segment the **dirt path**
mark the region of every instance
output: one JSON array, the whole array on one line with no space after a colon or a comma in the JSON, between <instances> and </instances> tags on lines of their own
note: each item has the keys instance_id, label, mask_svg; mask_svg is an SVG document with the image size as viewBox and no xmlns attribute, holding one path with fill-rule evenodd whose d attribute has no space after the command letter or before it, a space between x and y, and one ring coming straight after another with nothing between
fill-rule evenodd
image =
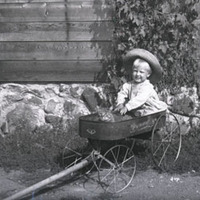
<instances>
[{"instance_id":1,"label":"dirt path","mask_svg":"<svg viewBox=\"0 0 200 200\"><path fill-rule=\"evenodd\" d=\"M104 200L117 199L130 200L128 199L137 200L200 200L200 177L194 172L189 173L180 175L172 175L164 173L160 174L157 171L150 169L143 171L137 171L137 172L130 186L125 190L122 193L113 195L105 193L97 183L87 179L83 176L73 180L69 178L47 186L42 190L37 193L32 193L27 197L22 200L76 200ZM6 197L16 193L27 187L36 183L50 176L50 172L47 170L39 170L34 173L29 173L22 171L12 171L7 173L2 169L0 169L0 199L4 199Z\"/></svg>"}]
</instances>

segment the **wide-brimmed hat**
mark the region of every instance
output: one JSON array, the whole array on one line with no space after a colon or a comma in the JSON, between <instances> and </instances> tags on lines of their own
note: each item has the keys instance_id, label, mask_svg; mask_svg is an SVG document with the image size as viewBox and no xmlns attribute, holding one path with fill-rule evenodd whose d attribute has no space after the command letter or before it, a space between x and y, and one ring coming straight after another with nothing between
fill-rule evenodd
<instances>
[{"instance_id":1,"label":"wide-brimmed hat","mask_svg":"<svg viewBox=\"0 0 200 200\"><path fill-rule=\"evenodd\" d=\"M144 49L136 48L127 52L125 56L123 58L123 62L125 69L129 72L131 72L133 63L135 59L140 58L148 62L152 70L152 73L149 79L152 84L156 84L161 78L162 76L163 70L157 58L153 54L146 50Z\"/></svg>"}]
</instances>

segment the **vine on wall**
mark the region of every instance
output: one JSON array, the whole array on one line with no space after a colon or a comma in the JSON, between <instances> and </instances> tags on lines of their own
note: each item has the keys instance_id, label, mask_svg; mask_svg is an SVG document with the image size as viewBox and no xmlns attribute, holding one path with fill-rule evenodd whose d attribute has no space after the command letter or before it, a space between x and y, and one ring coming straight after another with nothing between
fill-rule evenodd
<instances>
[{"instance_id":1,"label":"vine on wall","mask_svg":"<svg viewBox=\"0 0 200 200\"><path fill-rule=\"evenodd\" d=\"M198 16L198 10L199 0L153 0L115 0L115 6L116 10L115 15L115 37L116 63L109 72L111 82L115 85L119 85L119 82L124 82L124 72L119 58L129 50L133 48L144 48L157 56L164 70L163 80L159 82L158 87L159 89L168 88L172 91L177 88L184 85L191 86L195 85L195 73L198 67L195 53L197 49L196 40L198 33L198 29L194 22ZM116 77L118 77L118 81L116 81Z\"/></svg>"}]
</instances>

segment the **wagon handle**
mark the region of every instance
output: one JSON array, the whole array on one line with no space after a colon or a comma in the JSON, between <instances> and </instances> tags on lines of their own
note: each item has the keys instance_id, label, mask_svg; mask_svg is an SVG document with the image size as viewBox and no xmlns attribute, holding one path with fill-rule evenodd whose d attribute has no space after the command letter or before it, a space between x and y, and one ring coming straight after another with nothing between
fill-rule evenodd
<instances>
[{"instance_id":1,"label":"wagon handle","mask_svg":"<svg viewBox=\"0 0 200 200\"><path fill-rule=\"evenodd\" d=\"M58 173L33 185L11 196L4 199L2 200L15 200L19 199L25 195L26 195L39 189L46 185L64 177L65 176L81 169L88 165L89 163L93 161L91 154L86 158L84 159L79 163Z\"/></svg>"},{"instance_id":2,"label":"wagon handle","mask_svg":"<svg viewBox=\"0 0 200 200\"><path fill-rule=\"evenodd\" d=\"M115 164L103 156L103 155L100 154L98 155L100 159L101 158L104 160L113 167L115 168Z\"/></svg>"}]
</instances>

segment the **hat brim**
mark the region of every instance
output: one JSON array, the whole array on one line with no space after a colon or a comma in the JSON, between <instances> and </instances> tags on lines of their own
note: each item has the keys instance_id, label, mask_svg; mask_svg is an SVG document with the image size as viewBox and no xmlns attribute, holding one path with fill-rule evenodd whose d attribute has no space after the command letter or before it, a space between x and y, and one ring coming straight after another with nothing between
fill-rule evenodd
<instances>
[{"instance_id":1,"label":"hat brim","mask_svg":"<svg viewBox=\"0 0 200 200\"><path fill-rule=\"evenodd\" d=\"M129 72L132 71L132 67L131 66L133 65L133 61L138 58L140 58L148 62L152 70L152 73L149 79L152 84L156 84L160 80L162 76L163 70L158 60L153 54L148 51L144 49L135 48L137 49L133 49L127 52L127 54L123 57L123 61L125 69Z\"/></svg>"}]
</instances>

